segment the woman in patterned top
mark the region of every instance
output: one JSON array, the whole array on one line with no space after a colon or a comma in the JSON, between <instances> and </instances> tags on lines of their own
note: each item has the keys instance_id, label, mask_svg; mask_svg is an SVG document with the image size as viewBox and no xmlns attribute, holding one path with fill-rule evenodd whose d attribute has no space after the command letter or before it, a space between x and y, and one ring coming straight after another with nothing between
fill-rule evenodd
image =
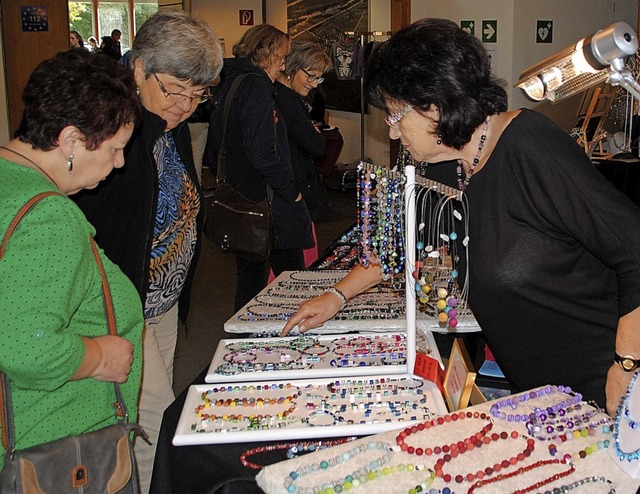
<instances>
[{"instance_id":1,"label":"woman in patterned top","mask_svg":"<svg viewBox=\"0 0 640 494\"><path fill-rule=\"evenodd\" d=\"M142 365L142 342L143 316L141 302L131 281L100 252L114 304L118 336L108 336L100 273L89 242L94 230L77 206L66 195L97 186L114 169L124 166L123 150L131 135L140 110L133 75L114 61L93 55L85 50L69 50L41 63L31 75L24 91L25 108L22 122L15 138L0 148L0 244L5 237L10 222L25 203L42 192L53 192L36 204L23 218L8 240L0 262L0 369L10 380L14 415L17 449L96 430L116 422L113 405L116 398L112 382L119 382L132 420L136 420ZM4 459L4 451L0 455L0 469Z\"/></svg>"},{"instance_id":2,"label":"woman in patterned top","mask_svg":"<svg viewBox=\"0 0 640 494\"><path fill-rule=\"evenodd\" d=\"M199 251L204 210L202 192L193 161L189 131L185 122L201 102L209 99L209 88L221 70L223 50L218 38L204 22L182 11L162 11L149 18L137 33L133 47L132 64L143 108L143 117L125 151L126 166L97 189L80 197L78 203L97 230L97 239L107 254L130 278L138 290L144 306L145 324L143 381L139 407L140 423L151 437L152 447L143 441L136 441L135 447L139 465L142 492L146 492L150 481L156 441L164 409L173 401L173 364L179 319L186 321L192 279Z\"/></svg>"}]
</instances>

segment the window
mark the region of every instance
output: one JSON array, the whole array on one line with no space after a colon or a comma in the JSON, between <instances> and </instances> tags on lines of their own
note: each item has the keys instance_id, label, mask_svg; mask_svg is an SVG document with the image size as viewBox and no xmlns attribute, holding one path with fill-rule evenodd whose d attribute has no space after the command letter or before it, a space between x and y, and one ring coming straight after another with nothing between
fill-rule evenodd
<instances>
[{"instance_id":1,"label":"window","mask_svg":"<svg viewBox=\"0 0 640 494\"><path fill-rule=\"evenodd\" d=\"M117 29L122 32L121 43L121 49L123 53L131 49L133 38L131 34L131 29L135 32L146 20L158 10L157 0L134 0L133 7L133 12L130 12L128 1L108 1L98 0L95 11L92 2L69 2L69 22L70 30L78 31L88 48L88 38L93 35L97 40L99 47L102 36L110 36L113 29Z\"/></svg>"}]
</instances>

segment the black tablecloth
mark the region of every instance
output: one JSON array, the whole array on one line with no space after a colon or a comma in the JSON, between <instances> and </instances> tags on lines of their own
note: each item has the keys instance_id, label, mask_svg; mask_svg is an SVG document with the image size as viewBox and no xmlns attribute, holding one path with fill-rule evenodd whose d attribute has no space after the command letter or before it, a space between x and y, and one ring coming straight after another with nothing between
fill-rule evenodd
<instances>
[{"instance_id":1,"label":"black tablecloth","mask_svg":"<svg viewBox=\"0 0 640 494\"><path fill-rule=\"evenodd\" d=\"M630 155L618 159L614 158L594 163L597 170L617 188L630 198L636 205L640 206L640 161L636 158Z\"/></svg>"},{"instance_id":2,"label":"black tablecloth","mask_svg":"<svg viewBox=\"0 0 640 494\"><path fill-rule=\"evenodd\" d=\"M255 477L259 470L245 467L240 463L240 457L245 451L261 446L284 443L275 441L267 442L237 443L185 446L173 446L172 441L189 390L185 389L165 411L159 436L150 490L150 494L258 494L263 492L256 484ZM258 454L248 459L253 463L265 466L287 459L287 450L282 449ZM477 332L457 335L464 343L470 355L483 355L484 341ZM433 334L442 357L448 357L455 336L447 334ZM194 380L192 384L204 384L208 366Z\"/></svg>"},{"instance_id":3,"label":"black tablecloth","mask_svg":"<svg viewBox=\"0 0 640 494\"><path fill-rule=\"evenodd\" d=\"M189 446L173 446L172 441L188 391L186 388L165 411L159 437L150 490L150 494L251 494L264 492L256 485L255 478L257 470L244 467L239 460L243 452L258 446L272 444L274 442L248 443L237 443ZM249 459L254 463L264 465L274 463L286 459L286 449L259 454ZM193 382L203 384L208 367Z\"/></svg>"}]
</instances>

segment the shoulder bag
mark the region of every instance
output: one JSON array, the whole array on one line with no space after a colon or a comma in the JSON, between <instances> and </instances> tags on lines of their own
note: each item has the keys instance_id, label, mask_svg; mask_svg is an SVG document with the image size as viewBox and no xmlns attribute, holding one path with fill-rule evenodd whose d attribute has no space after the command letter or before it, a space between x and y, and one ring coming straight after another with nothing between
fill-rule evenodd
<instances>
[{"instance_id":1,"label":"shoulder bag","mask_svg":"<svg viewBox=\"0 0 640 494\"><path fill-rule=\"evenodd\" d=\"M237 88L247 74L242 74L235 78L226 97L223 118L223 133L221 147L218 153L217 176L217 185L214 193L207 205L204 233L207 238L221 247L224 252L231 253L250 262L262 262L268 258L272 247L272 236L271 204L273 197L273 191L267 183L267 198L259 202L254 202L244 196L226 181L226 158L227 130L230 107Z\"/></svg>"},{"instance_id":2,"label":"shoulder bag","mask_svg":"<svg viewBox=\"0 0 640 494\"><path fill-rule=\"evenodd\" d=\"M129 494L139 494L137 466L130 438L132 431L145 438L146 434L138 425L127 422L128 412L118 383L114 383L115 391L115 413L118 423L92 432L63 438L20 450L15 449L15 434L9 380L5 373L1 373L0 404L2 418L2 440L5 451L4 467L0 473L0 493L57 494L73 493L94 494L116 493ZM100 272L107 325L111 335L117 335L114 308L104 268L94 241L90 236L91 247ZM0 261L4 254L9 238L23 217L42 199L49 196L63 194L51 191L36 195L21 208L11 222L0 247Z\"/></svg>"}]
</instances>

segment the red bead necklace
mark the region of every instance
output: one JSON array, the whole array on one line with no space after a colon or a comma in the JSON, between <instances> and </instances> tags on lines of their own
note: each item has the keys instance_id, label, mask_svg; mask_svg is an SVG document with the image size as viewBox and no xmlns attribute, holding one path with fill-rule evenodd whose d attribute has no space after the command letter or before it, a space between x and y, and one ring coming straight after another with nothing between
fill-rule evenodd
<instances>
[{"instance_id":1,"label":"red bead necklace","mask_svg":"<svg viewBox=\"0 0 640 494\"><path fill-rule=\"evenodd\" d=\"M486 476L491 475L518 463L529 457L535 448L535 440L526 436L521 436L516 430L509 433L504 431L499 434L494 432L490 435L485 436L482 440L475 443L473 447L478 448L499 440L505 440L509 438L516 439L519 437L525 438L527 443L524 450L516 455L502 461L477 472L470 472L465 475L459 474L454 476L444 473L443 468L445 464L451 461L464 451L455 452L445 454L442 458L438 459L434 467L436 477L441 477L447 484L453 480L457 483L461 483L465 481L472 482L477 479L482 479Z\"/></svg>"},{"instance_id":2,"label":"red bead necklace","mask_svg":"<svg viewBox=\"0 0 640 494\"><path fill-rule=\"evenodd\" d=\"M529 465L524 466L512 472L504 474L500 474L495 477L491 478L485 480L481 479L475 482L469 489L467 494L473 494L475 490L485 485L504 480L550 464L568 464L569 468L565 471L553 475L547 478L537 482L523 489L516 490L513 494L524 494L535 490L545 485L567 476L571 474L575 471L575 467L572 463L568 463L563 460L554 459L550 460L541 460Z\"/></svg>"},{"instance_id":3,"label":"red bead necklace","mask_svg":"<svg viewBox=\"0 0 640 494\"><path fill-rule=\"evenodd\" d=\"M481 441L493 427L493 422L490 416L484 413L467 411L468 412L462 411L430 420L405 429L397 435L396 442L401 450L409 454L416 454L417 456L455 452L463 453L468 449L473 449L474 445ZM424 448L411 446L406 444L405 439L409 436L418 432L430 429L430 428L448 423L469 419L470 418L488 420L488 423L484 425L480 431L463 440L446 445L440 446Z\"/></svg>"}]
</instances>

